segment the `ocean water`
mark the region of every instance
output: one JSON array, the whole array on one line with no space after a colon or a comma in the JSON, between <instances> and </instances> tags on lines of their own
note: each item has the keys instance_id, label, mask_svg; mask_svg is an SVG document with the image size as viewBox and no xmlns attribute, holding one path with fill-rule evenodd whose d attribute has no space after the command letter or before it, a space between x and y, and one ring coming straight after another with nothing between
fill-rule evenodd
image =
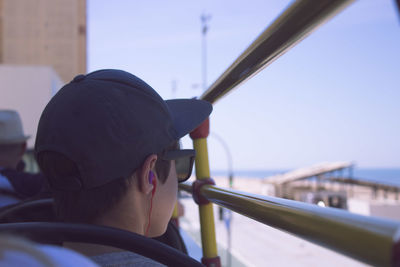
<instances>
[{"instance_id":1,"label":"ocean water","mask_svg":"<svg viewBox=\"0 0 400 267\"><path fill-rule=\"evenodd\" d=\"M377 168L373 169L363 168L353 168L353 178L360 180L372 181L375 182L390 185L400 186L400 168ZM235 170L233 174L235 178L236 177L264 178L275 175L285 173L291 170ZM220 170L211 170L211 176L228 176L228 172ZM344 174L346 175L347 173L345 169Z\"/></svg>"},{"instance_id":2,"label":"ocean water","mask_svg":"<svg viewBox=\"0 0 400 267\"><path fill-rule=\"evenodd\" d=\"M372 181L385 184L388 184L400 186L400 169L360 169L354 168L353 177L357 179L364 180Z\"/></svg>"}]
</instances>

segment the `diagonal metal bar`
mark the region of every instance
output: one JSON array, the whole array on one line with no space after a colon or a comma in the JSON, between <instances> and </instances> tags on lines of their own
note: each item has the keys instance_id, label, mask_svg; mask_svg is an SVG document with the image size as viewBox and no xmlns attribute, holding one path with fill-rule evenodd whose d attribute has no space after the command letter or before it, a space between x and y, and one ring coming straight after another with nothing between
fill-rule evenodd
<instances>
[{"instance_id":1,"label":"diagonal metal bar","mask_svg":"<svg viewBox=\"0 0 400 267\"><path fill-rule=\"evenodd\" d=\"M235 61L209 88L200 98L213 103L230 91L244 82L267 66L284 53L290 48L303 39L309 34L348 5L355 0L298 0L290 6L268 27L261 34Z\"/></svg>"}]
</instances>

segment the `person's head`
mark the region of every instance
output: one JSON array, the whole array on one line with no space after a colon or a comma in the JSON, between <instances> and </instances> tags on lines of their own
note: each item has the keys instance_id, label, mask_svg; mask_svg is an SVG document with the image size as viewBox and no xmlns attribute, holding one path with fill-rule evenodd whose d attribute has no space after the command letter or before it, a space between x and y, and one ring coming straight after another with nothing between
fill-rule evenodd
<instances>
[{"instance_id":1,"label":"person's head","mask_svg":"<svg viewBox=\"0 0 400 267\"><path fill-rule=\"evenodd\" d=\"M0 110L0 167L15 168L22 157L26 149L26 141L29 137L24 134L21 120L18 113L13 110Z\"/></svg>"},{"instance_id":2,"label":"person's head","mask_svg":"<svg viewBox=\"0 0 400 267\"><path fill-rule=\"evenodd\" d=\"M172 213L176 198L178 180L175 168L175 160L194 156L192 151L178 150L176 146L179 139L191 131L206 119L213 109L208 102L192 99L164 100L147 84L133 75L119 70L101 70L85 75L79 75L73 81L62 88L50 101L43 112L39 122L35 148L35 153L40 167L47 178L54 195L57 215L64 221L88 223L101 223L114 218L121 219L121 213L127 217L135 215L137 221L144 221L144 227L149 225L148 215L151 214L149 235L154 236L162 234ZM140 229L135 232L143 233L145 229Z\"/></svg>"}]
</instances>

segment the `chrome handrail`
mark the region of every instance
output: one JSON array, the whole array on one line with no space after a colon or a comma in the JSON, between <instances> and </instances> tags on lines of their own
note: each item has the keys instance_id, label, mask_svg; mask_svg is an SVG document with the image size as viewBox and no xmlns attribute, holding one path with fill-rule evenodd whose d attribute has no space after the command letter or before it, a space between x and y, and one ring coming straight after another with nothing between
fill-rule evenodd
<instances>
[{"instance_id":1,"label":"chrome handrail","mask_svg":"<svg viewBox=\"0 0 400 267\"><path fill-rule=\"evenodd\" d=\"M254 194L208 185L204 185L201 189L201 194L214 203L270 226L290 233L304 239L371 265L378 266L398 266L399 262L400 232L400 222L392 220L354 214L343 210L332 208L325 208L314 205L296 201L273 197ZM187 183L178 185L180 189L192 193L192 186Z\"/></svg>"},{"instance_id":2,"label":"chrome handrail","mask_svg":"<svg viewBox=\"0 0 400 267\"><path fill-rule=\"evenodd\" d=\"M260 71L286 52L290 48L299 42L333 16L355 0L298 0L291 5L268 27L262 32L259 36L233 63L209 88L200 98L201 99L214 103L224 95Z\"/></svg>"}]
</instances>

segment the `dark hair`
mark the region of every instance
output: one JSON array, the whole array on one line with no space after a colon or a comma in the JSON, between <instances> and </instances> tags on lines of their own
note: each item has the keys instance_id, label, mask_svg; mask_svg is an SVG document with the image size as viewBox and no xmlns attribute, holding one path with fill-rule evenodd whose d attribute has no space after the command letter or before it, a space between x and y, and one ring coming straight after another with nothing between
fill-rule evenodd
<instances>
[{"instance_id":1,"label":"dark hair","mask_svg":"<svg viewBox=\"0 0 400 267\"><path fill-rule=\"evenodd\" d=\"M104 213L113 208L122 198L127 193L129 182L132 176L117 179L105 185L91 189L75 191L62 191L52 188L55 205L55 212L58 220L65 222L88 223L92 223ZM40 168L46 177L52 177L52 179L48 179L50 186L53 179L63 180L73 177L80 177L79 169L75 163L65 156L57 152L43 151L37 155L37 161ZM160 158L161 152L155 165L157 175L161 183L165 182L169 174L171 162Z\"/></svg>"}]
</instances>

